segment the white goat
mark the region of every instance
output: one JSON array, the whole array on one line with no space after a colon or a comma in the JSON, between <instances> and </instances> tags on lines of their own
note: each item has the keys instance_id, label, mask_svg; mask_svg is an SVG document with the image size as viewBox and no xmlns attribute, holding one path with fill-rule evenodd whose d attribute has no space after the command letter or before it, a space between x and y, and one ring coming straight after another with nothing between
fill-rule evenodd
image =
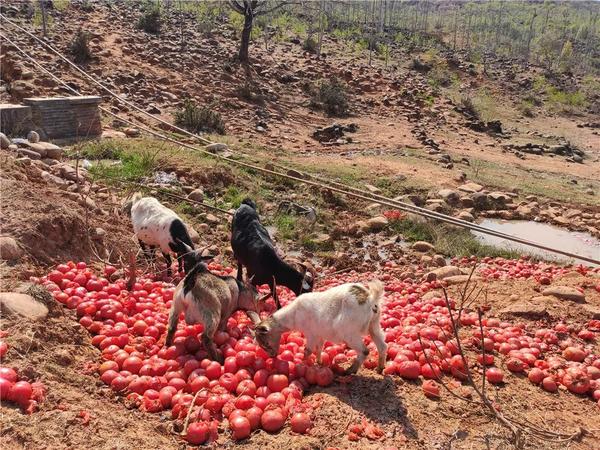
<instances>
[{"instance_id":1,"label":"white goat","mask_svg":"<svg viewBox=\"0 0 600 450\"><path fill-rule=\"evenodd\" d=\"M141 247L147 257L151 258L156 247L160 249L167 263L167 273L171 275L171 251L177 255L179 271L182 271L182 262L186 272L192 268L186 266L184 256L187 252L185 245L193 249L194 246L184 223L178 215L172 210L163 205L155 197L144 197L139 193L135 193L123 206L123 210L130 215L134 231Z\"/></svg>"},{"instance_id":2,"label":"white goat","mask_svg":"<svg viewBox=\"0 0 600 450\"><path fill-rule=\"evenodd\" d=\"M383 294L383 284L379 281L372 281L366 287L360 284L348 283L320 292L305 293L257 325L255 331L258 343L272 358L277 355L282 333L291 330L301 331L306 338L305 357L309 356L312 351L317 354L317 362L321 364L321 350L325 341L338 342L342 341L357 352L357 358L345 373L355 373L370 353L361 336L368 333L377 347L378 353L378 371L382 372L386 358L387 349L380 323L381 301Z\"/></svg>"}]
</instances>

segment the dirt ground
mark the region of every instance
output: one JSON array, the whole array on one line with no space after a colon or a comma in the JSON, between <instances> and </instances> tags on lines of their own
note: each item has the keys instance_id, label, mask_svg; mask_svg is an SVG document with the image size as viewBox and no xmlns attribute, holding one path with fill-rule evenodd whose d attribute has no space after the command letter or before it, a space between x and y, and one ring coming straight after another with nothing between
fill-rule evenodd
<instances>
[{"instance_id":1,"label":"dirt ground","mask_svg":"<svg viewBox=\"0 0 600 450\"><path fill-rule=\"evenodd\" d=\"M1 330L8 332L7 342L10 350L3 364L18 368L20 373L29 378L42 381L48 388L48 399L41 404L40 411L28 417L12 406L2 406L2 434L3 449L145 449L160 448L179 449L187 447L171 429L170 412L151 414L128 408L124 401L103 384L93 372L101 353L90 344L90 335L77 323L75 313L56 305L44 321L34 322L20 318L4 317ZM376 449L387 448L410 449L455 448L460 449L509 448L506 430L476 407L443 391L440 400L430 400L423 395L419 382L406 381L396 376L382 376L363 368L356 376L340 378L329 388L312 388L304 398L313 408L314 427L307 436L295 435L287 426L280 433L272 435L262 431L255 432L248 440L234 444L223 429L218 440L207 448L351 449L355 448ZM488 395L511 417L566 434L585 430L582 439L569 443L569 449L595 449L600 430L598 426L598 406L587 397L574 395L564 390L551 394L530 383L526 378L507 372L506 384L488 387ZM493 317L511 302L510 295L518 291L520 300L538 296L538 285L530 281L479 281L488 289L487 316ZM556 304L549 318L542 321L531 321L521 317L530 332L560 321L577 325L585 324L589 318L582 305ZM384 430L384 437L374 442L364 438L356 442L348 441L348 425L361 422L363 418ZM597 282L597 277L569 277L561 279L561 284L584 286ZM587 304L600 308L600 295L592 289L585 289ZM527 448L562 448L562 443L529 441ZM471 388L465 386L459 389L463 394ZM87 412L89 416L89 424L83 419ZM452 287L451 294L460 288ZM600 350L596 342L595 353Z\"/></svg>"}]
</instances>

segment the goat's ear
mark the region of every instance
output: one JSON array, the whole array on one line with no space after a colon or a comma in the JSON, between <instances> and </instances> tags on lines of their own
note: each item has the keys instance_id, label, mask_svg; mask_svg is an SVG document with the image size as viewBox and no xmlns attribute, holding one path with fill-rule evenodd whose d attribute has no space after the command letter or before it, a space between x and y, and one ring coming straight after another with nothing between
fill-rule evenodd
<instances>
[{"instance_id":1,"label":"goat's ear","mask_svg":"<svg viewBox=\"0 0 600 450\"><path fill-rule=\"evenodd\" d=\"M183 246L187 253L192 252L193 252L194 249L181 240L182 239L176 238L176 241Z\"/></svg>"}]
</instances>

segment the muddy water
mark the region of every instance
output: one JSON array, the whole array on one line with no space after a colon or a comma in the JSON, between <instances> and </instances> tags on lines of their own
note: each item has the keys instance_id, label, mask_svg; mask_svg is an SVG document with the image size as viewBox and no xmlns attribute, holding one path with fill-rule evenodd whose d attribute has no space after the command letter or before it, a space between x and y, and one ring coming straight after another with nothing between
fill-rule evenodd
<instances>
[{"instance_id":1,"label":"muddy water","mask_svg":"<svg viewBox=\"0 0 600 450\"><path fill-rule=\"evenodd\" d=\"M485 219L479 225L497 231L533 241L540 244L574 253L583 256L600 259L600 241L587 233L570 231L552 225L530 221L506 221L498 219ZM545 259L563 261L576 264L581 264L592 265L579 259L572 259L536 248L513 242L500 238L483 234L478 232L472 232L483 243L507 249L514 249L526 253L539 256Z\"/></svg>"}]
</instances>

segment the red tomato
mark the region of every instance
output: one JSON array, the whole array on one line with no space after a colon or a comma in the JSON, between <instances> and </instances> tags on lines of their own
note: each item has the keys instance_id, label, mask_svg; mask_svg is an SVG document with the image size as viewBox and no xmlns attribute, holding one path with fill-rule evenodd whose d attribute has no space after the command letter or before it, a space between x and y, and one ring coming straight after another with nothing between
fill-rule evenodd
<instances>
[{"instance_id":1,"label":"red tomato","mask_svg":"<svg viewBox=\"0 0 600 450\"><path fill-rule=\"evenodd\" d=\"M536 384L540 384L543 380L545 377L545 372L538 368L532 368L529 372L528 374L528 378L532 383Z\"/></svg>"},{"instance_id":2,"label":"red tomato","mask_svg":"<svg viewBox=\"0 0 600 450\"><path fill-rule=\"evenodd\" d=\"M316 380L318 385L322 387L328 386L332 383L334 379L334 375L332 371L329 367L321 367L317 369Z\"/></svg>"},{"instance_id":3,"label":"red tomato","mask_svg":"<svg viewBox=\"0 0 600 450\"><path fill-rule=\"evenodd\" d=\"M542 385L543 389L549 392L555 392L558 390L558 386L554 379L551 377L547 377L542 380Z\"/></svg>"},{"instance_id":4,"label":"red tomato","mask_svg":"<svg viewBox=\"0 0 600 450\"><path fill-rule=\"evenodd\" d=\"M268 377L267 382L267 386L271 392L280 392L289 385L287 376L280 374L273 374Z\"/></svg>"},{"instance_id":5,"label":"red tomato","mask_svg":"<svg viewBox=\"0 0 600 450\"><path fill-rule=\"evenodd\" d=\"M498 384L502 382L503 380L503 372L499 369L494 367L486 370L486 378L490 383L494 384Z\"/></svg>"},{"instance_id":6,"label":"red tomato","mask_svg":"<svg viewBox=\"0 0 600 450\"><path fill-rule=\"evenodd\" d=\"M203 444L208 440L210 431L209 426L206 422L196 422L189 424L186 435L186 439L190 444L195 445L199 445Z\"/></svg>"},{"instance_id":7,"label":"red tomato","mask_svg":"<svg viewBox=\"0 0 600 450\"><path fill-rule=\"evenodd\" d=\"M275 432L281 429L285 422L285 418L280 408L275 409L271 409L264 412L261 417L261 425L263 429L269 432Z\"/></svg>"},{"instance_id":8,"label":"red tomato","mask_svg":"<svg viewBox=\"0 0 600 450\"><path fill-rule=\"evenodd\" d=\"M0 378L0 400L8 400L10 391L14 383L6 379L2 378Z\"/></svg>"},{"instance_id":9,"label":"red tomato","mask_svg":"<svg viewBox=\"0 0 600 450\"><path fill-rule=\"evenodd\" d=\"M421 365L416 361L401 361L397 366L397 373L402 377L408 379L416 379L419 377L421 370Z\"/></svg>"},{"instance_id":10,"label":"red tomato","mask_svg":"<svg viewBox=\"0 0 600 450\"><path fill-rule=\"evenodd\" d=\"M439 398L440 396L440 392L438 384L433 380L425 380L422 385L422 389L425 395L430 398Z\"/></svg>"},{"instance_id":11,"label":"red tomato","mask_svg":"<svg viewBox=\"0 0 600 450\"><path fill-rule=\"evenodd\" d=\"M20 405L25 405L30 399L32 395L32 388L30 383L26 381L20 381L15 383L14 384L9 393L9 399Z\"/></svg>"},{"instance_id":12,"label":"red tomato","mask_svg":"<svg viewBox=\"0 0 600 450\"><path fill-rule=\"evenodd\" d=\"M299 412L292 415L290 422L291 427L294 432L303 434L307 433L311 426L311 420L308 414Z\"/></svg>"},{"instance_id":13,"label":"red tomato","mask_svg":"<svg viewBox=\"0 0 600 450\"><path fill-rule=\"evenodd\" d=\"M232 435L233 439L238 440L245 439L249 437L251 432L251 424L248 418L242 416L238 416L230 420L230 427L232 431Z\"/></svg>"},{"instance_id":14,"label":"red tomato","mask_svg":"<svg viewBox=\"0 0 600 450\"><path fill-rule=\"evenodd\" d=\"M8 350L8 346L7 343L1 340L0 341L0 359L4 357Z\"/></svg>"},{"instance_id":15,"label":"red tomato","mask_svg":"<svg viewBox=\"0 0 600 450\"><path fill-rule=\"evenodd\" d=\"M263 413L262 409L256 406L252 407L246 411L246 416L250 422L251 426L252 431L253 430L257 429L260 425L261 419Z\"/></svg>"},{"instance_id":16,"label":"red tomato","mask_svg":"<svg viewBox=\"0 0 600 450\"><path fill-rule=\"evenodd\" d=\"M144 364L143 360L140 358L135 356L131 356L123 361L122 369L130 372L133 374L138 374L140 370Z\"/></svg>"},{"instance_id":17,"label":"red tomato","mask_svg":"<svg viewBox=\"0 0 600 450\"><path fill-rule=\"evenodd\" d=\"M17 381L17 374L12 368L4 367L0 367L0 377L13 383Z\"/></svg>"}]
</instances>

